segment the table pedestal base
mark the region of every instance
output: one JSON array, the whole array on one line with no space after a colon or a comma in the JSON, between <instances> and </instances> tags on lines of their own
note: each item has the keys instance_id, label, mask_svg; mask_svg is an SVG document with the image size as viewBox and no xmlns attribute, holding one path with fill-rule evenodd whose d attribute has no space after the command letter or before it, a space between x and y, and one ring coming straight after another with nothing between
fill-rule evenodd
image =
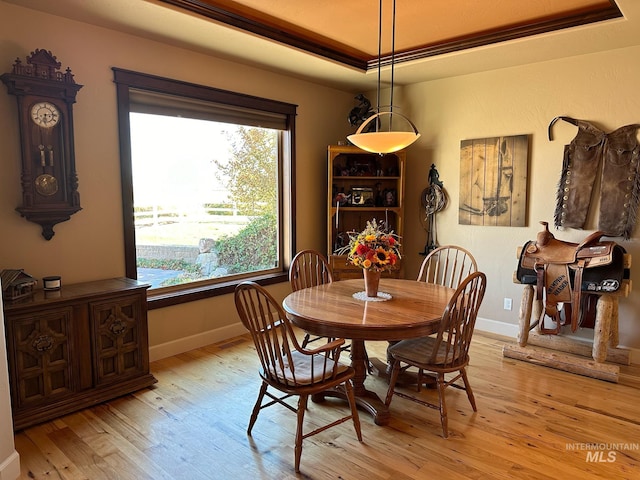
<instances>
[{"instance_id":1,"label":"table pedestal base","mask_svg":"<svg viewBox=\"0 0 640 480\"><path fill-rule=\"evenodd\" d=\"M374 417L374 421L376 425L384 425L388 424L390 417L389 410L377 394L367 389L364 384L368 371L369 363L364 344L364 340L357 340L353 339L351 346L351 364L355 371L353 381L354 393L357 406L368 412ZM312 401L317 402L321 402L327 397L333 397L347 400L346 392L341 388L334 388L312 396Z\"/></svg>"},{"instance_id":2,"label":"table pedestal base","mask_svg":"<svg viewBox=\"0 0 640 480\"><path fill-rule=\"evenodd\" d=\"M356 405L360 408L366 411L372 415L375 424L380 426L387 425L390 419L390 414L388 409L376 393L366 389L362 390L354 389ZM323 401L327 397L339 398L348 401L346 393L343 387L338 387L323 392L312 396L312 401L319 403Z\"/></svg>"},{"instance_id":3,"label":"table pedestal base","mask_svg":"<svg viewBox=\"0 0 640 480\"><path fill-rule=\"evenodd\" d=\"M380 426L388 424L390 419L389 409L385 405L383 400L374 392L366 388L364 384L368 373L384 379L388 385L390 375L391 365L375 358L369 359L366 352L363 340L353 340L351 347L351 364L355 371L353 381L354 393L357 406L371 414L375 424ZM337 398L349 401L343 387L337 387L312 396L312 401L319 403L328 397ZM417 372L402 371L398 378L397 385L402 386L417 385ZM428 388L435 388L435 381L430 375L423 375L422 382Z\"/></svg>"}]
</instances>

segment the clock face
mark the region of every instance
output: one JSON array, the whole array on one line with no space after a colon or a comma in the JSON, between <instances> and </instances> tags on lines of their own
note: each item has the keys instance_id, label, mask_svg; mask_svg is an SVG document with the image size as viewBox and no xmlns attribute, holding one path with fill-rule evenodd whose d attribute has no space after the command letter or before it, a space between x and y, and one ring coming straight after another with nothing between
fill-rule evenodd
<instances>
[{"instance_id":1,"label":"clock face","mask_svg":"<svg viewBox=\"0 0 640 480\"><path fill-rule=\"evenodd\" d=\"M54 104L47 102L38 102L31 107L31 118L36 125L45 128L50 128L55 126L60 121L60 113Z\"/></svg>"}]
</instances>

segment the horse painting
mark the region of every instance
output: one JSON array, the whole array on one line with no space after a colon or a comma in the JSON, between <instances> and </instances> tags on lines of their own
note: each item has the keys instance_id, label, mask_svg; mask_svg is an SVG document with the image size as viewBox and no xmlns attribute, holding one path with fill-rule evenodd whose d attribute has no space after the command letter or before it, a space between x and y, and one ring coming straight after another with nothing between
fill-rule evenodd
<instances>
[{"instance_id":1,"label":"horse painting","mask_svg":"<svg viewBox=\"0 0 640 480\"><path fill-rule=\"evenodd\" d=\"M528 149L528 135L499 137L461 141L460 154L460 170L461 174L459 213L459 223L473 225L516 226L525 226Z\"/></svg>"}]
</instances>

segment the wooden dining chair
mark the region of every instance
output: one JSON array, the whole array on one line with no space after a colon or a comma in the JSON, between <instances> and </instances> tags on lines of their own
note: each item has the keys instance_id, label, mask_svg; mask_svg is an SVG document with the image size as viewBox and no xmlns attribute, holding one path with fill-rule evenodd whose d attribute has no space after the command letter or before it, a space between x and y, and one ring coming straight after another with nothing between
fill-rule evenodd
<instances>
[{"instance_id":1,"label":"wooden dining chair","mask_svg":"<svg viewBox=\"0 0 640 480\"><path fill-rule=\"evenodd\" d=\"M432 250L425 258L422 263L417 279L417 281L424 281L456 289L462 281L470 274L477 271L477 264L475 259L469 251L461 247L454 245L445 245ZM420 391L423 383L423 371L419 370L417 376L417 390Z\"/></svg>"},{"instance_id":2,"label":"wooden dining chair","mask_svg":"<svg viewBox=\"0 0 640 480\"><path fill-rule=\"evenodd\" d=\"M473 410L478 411L465 368L469 362L469 349L478 312L486 290L486 275L481 272L474 272L461 282L444 310L439 329L435 336L404 340L392 345L388 351L394 361L390 381L384 405L389 406L394 394L432 408L439 409L444 438L448 438L448 426L445 396L445 389L450 386L465 390ZM396 391L395 386L403 363L435 374L439 403L436 405L416 395ZM446 375L456 373L452 378L446 379ZM461 378L464 385L456 383Z\"/></svg>"},{"instance_id":3,"label":"wooden dining chair","mask_svg":"<svg viewBox=\"0 0 640 480\"><path fill-rule=\"evenodd\" d=\"M353 368L338 362L344 339L336 339L313 350L304 349L298 343L294 331L281 306L265 289L253 282L243 282L235 288L235 304L242 323L249 330L262 366L260 373L262 381L258 397L252 412L247 431L250 436L259 413L263 409L275 404L280 404L297 414L297 425L295 439L295 471L299 472L303 440L311 436L351 419L355 429L358 440L362 441L361 429L353 391L352 380L355 372ZM308 406L308 396L342 385L346 392L351 414L324 425L304 433L304 416ZM285 401L292 396L298 396L297 408ZM270 400L263 404L263 400L266 395ZM272 393L269 387L277 391Z\"/></svg>"},{"instance_id":4,"label":"wooden dining chair","mask_svg":"<svg viewBox=\"0 0 640 480\"><path fill-rule=\"evenodd\" d=\"M432 250L424 259L416 281L424 281L449 287L454 289L470 274L477 271L477 264L475 259L469 251L461 247L453 245L445 245Z\"/></svg>"},{"instance_id":5,"label":"wooden dining chair","mask_svg":"<svg viewBox=\"0 0 640 480\"><path fill-rule=\"evenodd\" d=\"M303 289L333 282L333 277L331 268L325 257L318 251L311 249L299 251L294 257L289 268L289 280L292 291L297 291ZM305 333L302 343L302 348L306 347L310 343L322 339L327 339L324 337L311 337L309 333Z\"/></svg>"}]
</instances>

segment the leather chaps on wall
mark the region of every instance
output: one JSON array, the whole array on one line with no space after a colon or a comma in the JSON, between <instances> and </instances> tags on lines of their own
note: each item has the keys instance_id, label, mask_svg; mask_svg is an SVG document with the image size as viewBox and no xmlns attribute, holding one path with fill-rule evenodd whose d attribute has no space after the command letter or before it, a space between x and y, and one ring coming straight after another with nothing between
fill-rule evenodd
<instances>
[{"instance_id":1,"label":"leather chaps on wall","mask_svg":"<svg viewBox=\"0 0 640 480\"><path fill-rule=\"evenodd\" d=\"M549 140L552 140L551 129L554 123L559 119L566 121L578 127L578 133L569 145L565 145L561 178L558 187L554 224L558 227L583 228L591 203L593 186L601 163L600 206L598 228L607 236L621 236L628 240L634 228L638 206L640 202L640 175L639 164L640 146L635 136L640 124L627 125L607 134L588 122L563 116L553 118L548 128Z\"/></svg>"}]
</instances>

